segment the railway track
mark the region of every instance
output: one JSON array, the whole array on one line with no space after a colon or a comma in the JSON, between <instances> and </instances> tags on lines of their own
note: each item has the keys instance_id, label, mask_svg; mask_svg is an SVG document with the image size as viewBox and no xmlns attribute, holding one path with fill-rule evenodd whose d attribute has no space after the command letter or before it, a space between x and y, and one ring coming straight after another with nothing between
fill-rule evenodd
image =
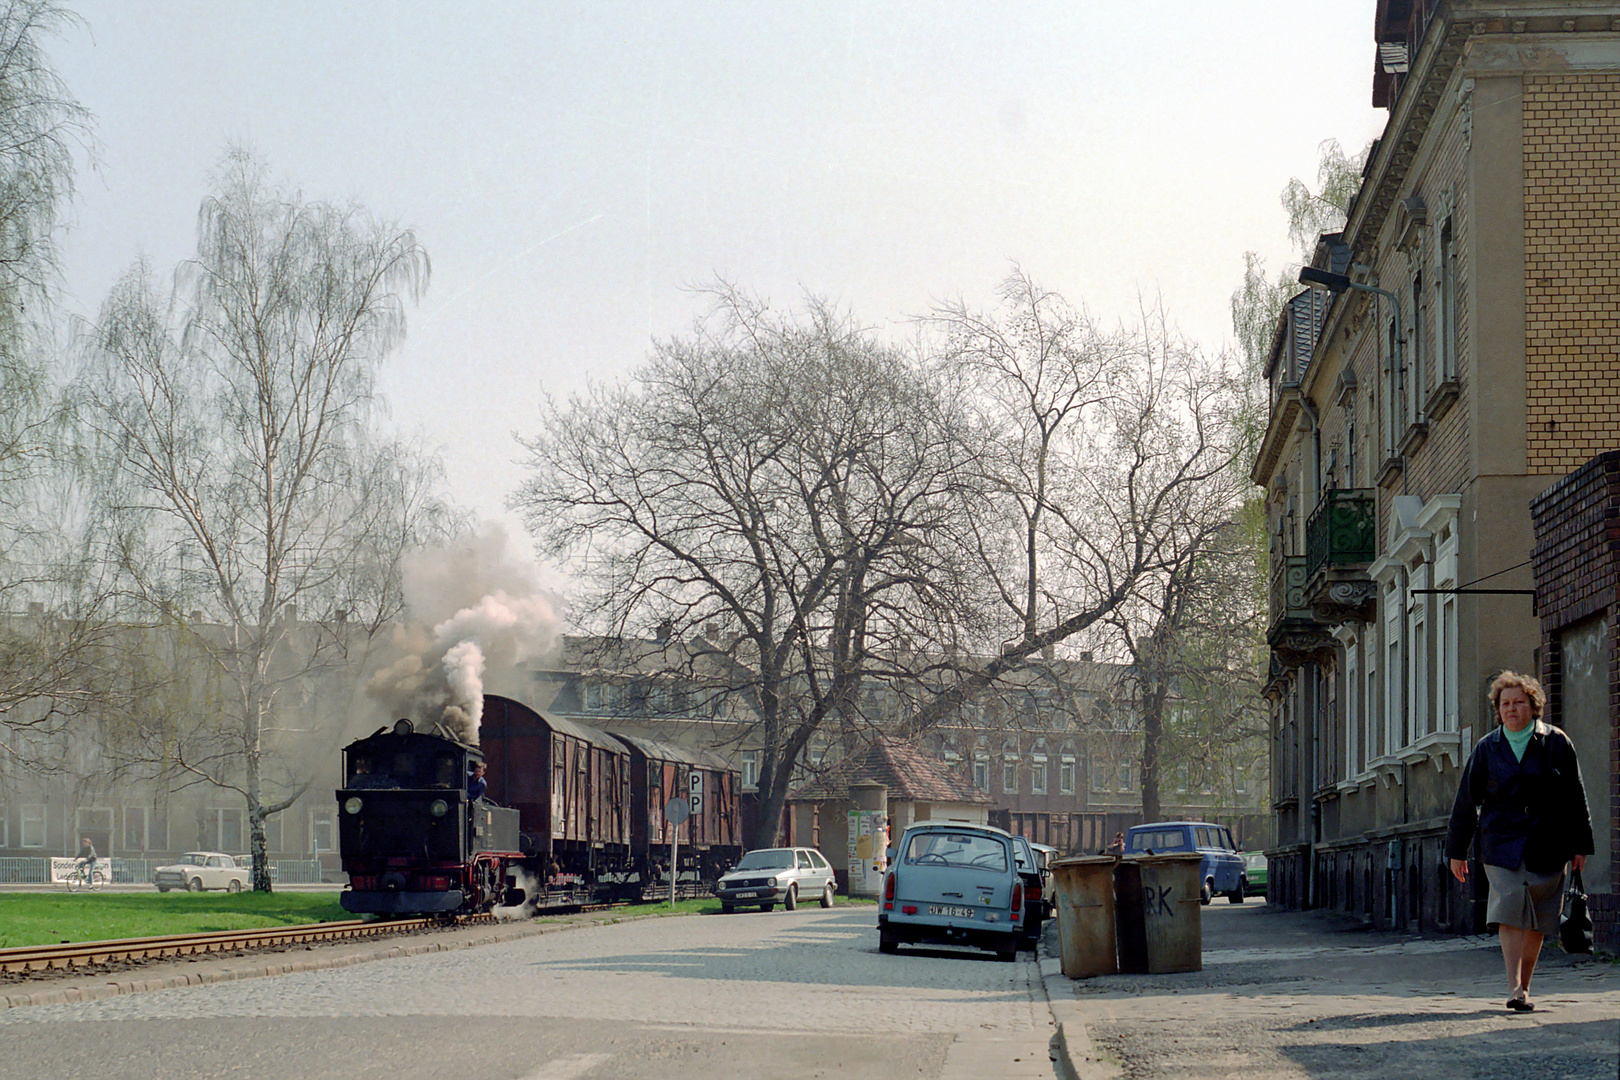
<instances>
[{"instance_id":1,"label":"railway track","mask_svg":"<svg viewBox=\"0 0 1620 1080\"><path fill-rule=\"evenodd\" d=\"M0 949L0 973L21 973L67 969L75 966L158 959L358 939L418 931L443 922L424 918L378 921L350 921L267 928ZM488 920L488 915L461 919L459 925Z\"/></svg>"}]
</instances>

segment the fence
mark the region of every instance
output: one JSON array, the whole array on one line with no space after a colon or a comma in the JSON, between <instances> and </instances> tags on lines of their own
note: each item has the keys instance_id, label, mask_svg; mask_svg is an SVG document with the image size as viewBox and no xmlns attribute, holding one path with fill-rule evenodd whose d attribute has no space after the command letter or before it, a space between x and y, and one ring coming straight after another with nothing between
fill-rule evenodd
<instances>
[{"instance_id":1,"label":"fence","mask_svg":"<svg viewBox=\"0 0 1620 1080\"><path fill-rule=\"evenodd\" d=\"M50 857L0 857L0 884L47 884L53 882ZM154 870L168 861L160 859L130 859L114 857L97 860L99 865L110 865L110 882L116 884L138 884L151 882ZM318 884L322 882L322 864L317 860L272 860L271 865L271 881L280 884ZM244 857L238 860L245 866L249 861Z\"/></svg>"}]
</instances>

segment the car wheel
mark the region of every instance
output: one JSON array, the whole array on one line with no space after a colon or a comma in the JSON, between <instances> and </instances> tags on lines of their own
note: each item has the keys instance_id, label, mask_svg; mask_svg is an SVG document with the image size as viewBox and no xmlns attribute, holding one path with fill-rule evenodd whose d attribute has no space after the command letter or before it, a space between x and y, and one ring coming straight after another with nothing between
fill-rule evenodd
<instances>
[{"instance_id":1,"label":"car wheel","mask_svg":"<svg viewBox=\"0 0 1620 1080\"><path fill-rule=\"evenodd\" d=\"M773 911L775 907L775 903L766 903L760 905L760 910L767 913Z\"/></svg>"},{"instance_id":2,"label":"car wheel","mask_svg":"<svg viewBox=\"0 0 1620 1080\"><path fill-rule=\"evenodd\" d=\"M159 893L167 893L169 890L169 886L164 885L157 886Z\"/></svg>"},{"instance_id":3,"label":"car wheel","mask_svg":"<svg viewBox=\"0 0 1620 1080\"><path fill-rule=\"evenodd\" d=\"M998 959L1004 962L1012 962L1016 961L1019 948L1019 944L1016 939L1011 942L997 947L995 951Z\"/></svg>"},{"instance_id":4,"label":"car wheel","mask_svg":"<svg viewBox=\"0 0 1620 1080\"><path fill-rule=\"evenodd\" d=\"M790 884L784 898L783 904L785 911L794 911L797 907L797 889L796 884Z\"/></svg>"},{"instance_id":5,"label":"car wheel","mask_svg":"<svg viewBox=\"0 0 1620 1080\"><path fill-rule=\"evenodd\" d=\"M834 888L833 883L829 882L824 886L820 901L820 906L825 909L834 907Z\"/></svg>"},{"instance_id":6,"label":"car wheel","mask_svg":"<svg viewBox=\"0 0 1620 1080\"><path fill-rule=\"evenodd\" d=\"M203 891L203 885L200 878L192 878L188 885L188 891L193 892L199 892Z\"/></svg>"},{"instance_id":7,"label":"car wheel","mask_svg":"<svg viewBox=\"0 0 1620 1080\"><path fill-rule=\"evenodd\" d=\"M1202 887L1200 897L1200 903L1203 905L1209 905L1212 901L1214 892L1213 883L1213 879L1206 879Z\"/></svg>"},{"instance_id":8,"label":"car wheel","mask_svg":"<svg viewBox=\"0 0 1620 1080\"><path fill-rule=\"evenodd\" d=\"M731 914L735 912L735 906L730 903L722 902L721 907L721 914Z\"/></svg>"},{"instance_id":9,"label":"car wheel","mask_svg":"<svg viewBox=\"0 0 1620 1080\"><path fill-rule=\"evenodd\" d=\"M898 939L885 929L880 929L879 952L886 954L894 954L898 952L899 943Z\"/></svg>"},{"instance_id":10,"label":"car wheel","mask_svg":"<svg viewBox=\"0 0 1620 1080\"><path fill-rule=\"evenodd\" d=\"M1227 898L1230 903L1239 904L1245 902L1246 893L1245 882L1240 878L1237 888L1227 894Z\"/></svg>"},{"instance_id":11,"label":"car wheel","mask_svg":"<svg viewBox=\"0 0 1620 1080\"><path fill-rule=\"evenodd\" d=\"M237 893L241 891L242 887L242 883L238 879L233 879L228 883L227 890L230 893Z\"/></svg>"}]
</instances>

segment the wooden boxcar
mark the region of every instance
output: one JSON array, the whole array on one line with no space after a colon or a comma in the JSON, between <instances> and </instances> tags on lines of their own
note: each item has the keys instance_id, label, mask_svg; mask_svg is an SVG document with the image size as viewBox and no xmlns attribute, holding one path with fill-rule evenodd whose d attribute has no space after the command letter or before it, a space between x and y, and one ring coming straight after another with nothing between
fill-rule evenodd
<instances>
[{"instance_id":1,"label":"wooden boxcar","mask_svg":"<svg viewBox=\"0 0 1620 1080\"><path fill-rule=\"evenodd\" d=\"M531 857L542 874L576 874L588 882L629 869L631 845L631 757L623 744L610 735L583 724L540 713L512 699L486 694L479 739L488 768L488 799L519 810L525 855Z\"/></svg>"},{"instance_id":2,"label":"wooden boxcar","mask_svg":"<svg viewBox=\"0 0 1620 1080\"><path fill-rule=\"evenodd\" d=\"M629 749L632 805L631 836L633 866L644 884L657 882L669 865L672 845L678 840L681 875L694 881L713 881L741 855L741 824L738 801L739 775L716 755L639 736L615 734ZM671 799L685 798L691 813L679 826L668 819L665 810Z\"/></svg>"}]
</instances>

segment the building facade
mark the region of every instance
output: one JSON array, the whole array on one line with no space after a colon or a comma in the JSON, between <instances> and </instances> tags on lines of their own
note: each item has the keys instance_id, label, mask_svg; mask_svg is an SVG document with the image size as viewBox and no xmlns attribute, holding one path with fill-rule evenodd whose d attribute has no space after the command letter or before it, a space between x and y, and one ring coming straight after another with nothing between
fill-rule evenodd
<instances>
[{"instance_id":1,"label":"building facade","mask_svg":"<svg viewBox=\"0 0 1620 1080\"><path fill-rule=\"evenodd\" d=\"M1614 156L1620 125L1620 5L1389 0L1376 13L1374 103L1390 110L1341 233L1323 236L1307 274L1330 289L1296 296L1280 319L1267 371L1271 400L1268 428L1251 477L1265 489L1270 527L1273 773L1272 895L1290 906L1326 906L1390 926L1471 932L1480 921L1479 896L1449 878L1441 845L1460 767L1475 741L1493 728L1485 690L1500 670L1539 671L1543 659L1533 601L1531 499L1596 453L1620 445L1613 419L1620 392L1612 250L1620 241ZM1589 770L1610 767L1609 746L1579 745ZM1587 877L1588 892L1612 892L1612 883Z\"/></svg>"}]
</instances>

